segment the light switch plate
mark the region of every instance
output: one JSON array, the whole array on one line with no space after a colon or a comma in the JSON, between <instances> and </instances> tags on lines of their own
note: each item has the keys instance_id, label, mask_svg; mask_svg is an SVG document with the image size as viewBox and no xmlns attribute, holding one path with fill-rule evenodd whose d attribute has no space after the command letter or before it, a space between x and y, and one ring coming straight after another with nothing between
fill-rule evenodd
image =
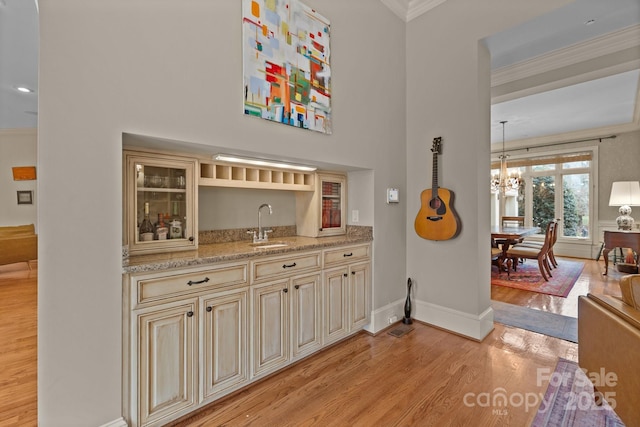
<instances>
[{"instance_id":1,"label":"light switch plate","mask_svg":"<svg viewBox=\"0 0 640 427\"><path fill-rule=\"evenodd\" d=\"M399 190L395 188L388 188L387 191L387 203L399 203Z\"/></svg>"}]
</instances>

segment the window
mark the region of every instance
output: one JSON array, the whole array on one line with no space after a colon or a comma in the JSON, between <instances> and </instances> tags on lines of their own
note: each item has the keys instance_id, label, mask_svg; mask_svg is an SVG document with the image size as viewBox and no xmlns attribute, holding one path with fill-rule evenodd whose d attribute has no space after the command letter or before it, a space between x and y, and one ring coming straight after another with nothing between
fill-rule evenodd
<instances>
[{"instance_id":1,"label":"window","mask_svg":"<svg viewBox=\"0 0 640 427\"><path fill-rule=\"evenodd\" d=\"M529 157L517 158L508 162L510 171L519 171L522 177L522 184L518 190L509 192L501 199L496 193L492 193L492 224L498 224L499 218L505 215L514 215L525 216L525 224L539 226L541 230L545 230L548 223L556 218L560 219L559 226L559 237L571 240L590 240L592 234L594 173L593 159L597 148L586 151L572 152L544 156L539 154ZM493 162L492 173L497 172Z\"/></svg>"}]
</instances>

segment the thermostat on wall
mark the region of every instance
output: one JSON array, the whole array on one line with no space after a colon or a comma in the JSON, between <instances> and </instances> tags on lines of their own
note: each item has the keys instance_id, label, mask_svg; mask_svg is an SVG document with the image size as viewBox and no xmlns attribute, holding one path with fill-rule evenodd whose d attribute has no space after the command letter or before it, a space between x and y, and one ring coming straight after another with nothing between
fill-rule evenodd
<instances>
[{"instance_id":1,"label":"thermostat on wall","mask_svg":"<svg viewBox=\"0 0 640 427\"><path fill-rule=\"evenodd\" d=\"M399 190L395 188L388 188L387 191L387 203L399 203Z\"/></svg>"}]
</instances>

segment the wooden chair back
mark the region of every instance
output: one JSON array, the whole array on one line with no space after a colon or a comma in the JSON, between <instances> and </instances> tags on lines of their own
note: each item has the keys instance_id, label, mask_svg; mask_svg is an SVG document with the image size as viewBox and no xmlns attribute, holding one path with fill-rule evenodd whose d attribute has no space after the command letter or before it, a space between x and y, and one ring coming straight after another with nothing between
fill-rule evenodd
<instances>
[{"instance_id":1,"label":"wooden chair back","mask_svg":"<svg viewBox=\"0 0 640 427\"><path fill-rule=\"evenodd\" d=\"M545 232L545 239L543 244L540 248L532 247L522 247L516 245L508 249L506 255L509 260L508 265L508 270L511 266L511 263L514 263L514 271L516 268L517 262L519 258L533 259L537 259L540 272L545 280L545 281L549 280L547 276L551 276L550 267L548 263L548 254L553 242L555 230L558 222L554 220L547 224Z\"/></svg>"},{"instance_id":2,"label":"wooden chair back","mask_svg":"<svg viewBox=\"0 0 640 427\"><path fill-rule=\"evenodd\" d=\"M525 217L523 216L503 216L501 219L502 227L509 226L519 226L523 227L525 222Z\"/></svg>"}]
</instances>

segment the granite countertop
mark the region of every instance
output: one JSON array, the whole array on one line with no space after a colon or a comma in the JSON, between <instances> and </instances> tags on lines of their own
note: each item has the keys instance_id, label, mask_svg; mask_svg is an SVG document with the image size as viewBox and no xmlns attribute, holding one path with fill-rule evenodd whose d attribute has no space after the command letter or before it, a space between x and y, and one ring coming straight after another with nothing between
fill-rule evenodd
<instances>
[{"instance_id":1,"label":"granite countertop","mask_svg":"<svg viewBox=\"0 0 640 427\"><path fill-rule=\"evenodd\" d=\"M373 240L372 233L359 233L336 236L315 238L298 236L280 237L271 239L268 244L286 243L286 246L267 248L262 248L251 245L251 241L247 240L220 243L200 244L197 250L145 255L136 255L123 259L123 273L135 273L157 271L168 269L198 266L221 262L243 260L262 256L283 254L307 250L320 249L351 244L366 243Z\"/></svg>"}]
</instances>

